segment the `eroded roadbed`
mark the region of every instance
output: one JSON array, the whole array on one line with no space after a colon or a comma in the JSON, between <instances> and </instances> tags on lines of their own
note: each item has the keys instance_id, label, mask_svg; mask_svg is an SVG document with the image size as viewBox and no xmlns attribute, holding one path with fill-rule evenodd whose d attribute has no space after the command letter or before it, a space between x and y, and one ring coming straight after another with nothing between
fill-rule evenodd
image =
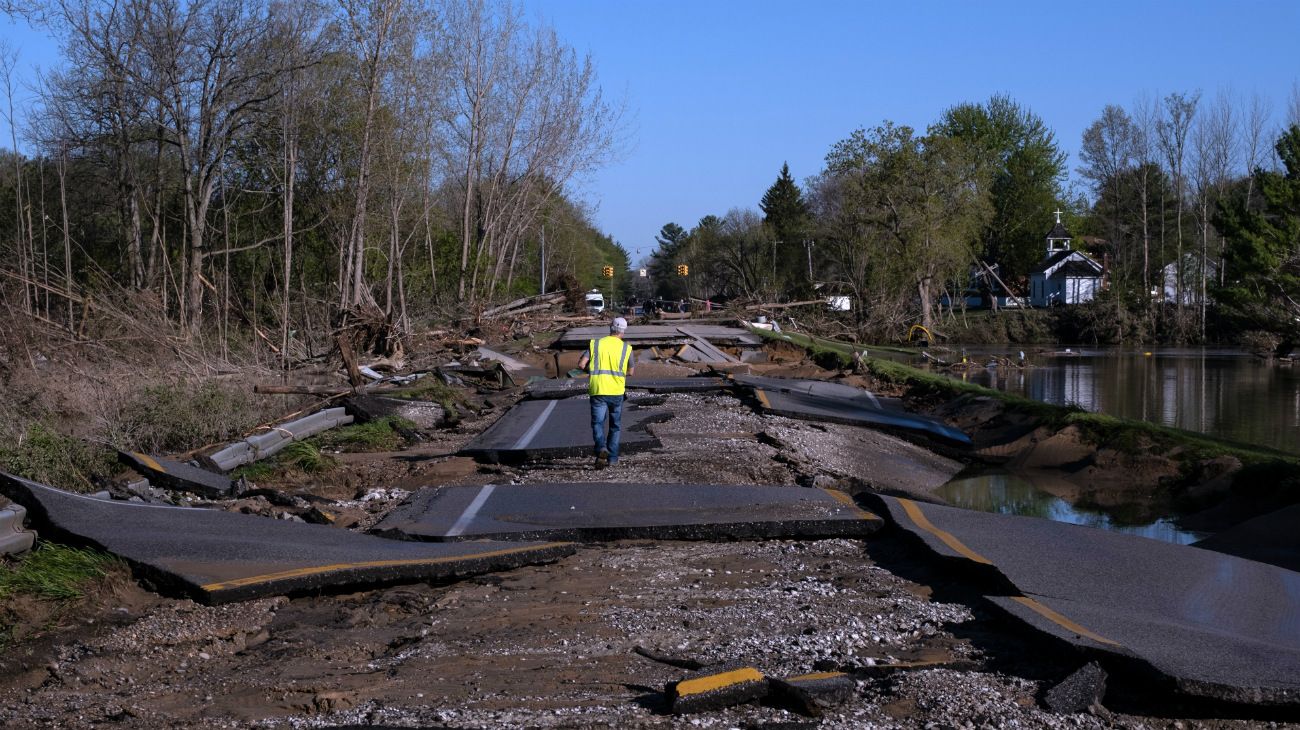
<instances>
[{"instance_id":1,"label":"eroded roadbed","mask_svg":"<svg viewBox=\"0 0 1300 730\"><path fill-rule=\"evenodd\" d=\"M846 537L866 537L884 524L878 516L857 507L846 493L828 490L787 486L605 483L553 483L547 484L433 488L420 490L378 524L374 531L410 539L443 541L476 538L574 540L656 539L717 540L763 538L784 539Z\"/></svg>"},{"instance_id":2,"label":"eroded roadbed","mask_svg":"<svg viewBox=\"0 0 1300 730\"><path fill-rule=\"evenodd\" d=\"M575 546L565 543L510 542L470 542L435 544L395 541L324 526L298 523L206 509L114 502L66 492L0 472L0 492L26 507L44 532L113 553L131 563L139 575L165 591L213 604L305 591L404 581L437 581L551 561L573 553Z\"/></svg>"},{"instance_id":3,"label":"eroded roadbed","mask_svg":"<svg viewBox=\"0 0 1300 730\"><path fill-rule=\"evenodd\" d=\"M893 522L942 557L964 564L962 574L990 585L989 600L1029 626L1092 652L1139 659L1164 676L1182 693L1228 702L1300 707L1300 573L1227 555L1116 533L1033 518L977 512L887 497L872 499ZM1014 590L998 590L999 576Z\"/></svg>"}]
</instances>

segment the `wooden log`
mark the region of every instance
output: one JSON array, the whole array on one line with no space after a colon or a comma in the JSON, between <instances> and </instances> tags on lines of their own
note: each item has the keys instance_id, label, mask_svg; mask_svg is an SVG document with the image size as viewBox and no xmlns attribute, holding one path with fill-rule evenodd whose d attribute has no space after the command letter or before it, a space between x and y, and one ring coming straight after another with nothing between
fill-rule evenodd
<instances>
[{"instance_id":1,"label":"wooden log","mask_svg":"<svg viewBox=\"0 0 1300 730\"><path fill-rule=\"evenodd\" d=\"M352 342L350 331L346 330L338 333L336 340L338 349L348 374L349 380L354 389L365 382L360 370Z\"/></svg>"},{"instance_id":2,"label":"wooden log","mask_svg":"<svg viewBox=\"0 0 1300 730\"><path fill-rule=\"evenodd\" d=\"M506 311L490 314L484 313L481 318L488 319L494 319L503 316L511 316L550 309L555 303L545 302L544 303L536 304Z\"/></svg>"},{"instance_id":3,"label":"wooden log","mask_svg":"<svg viewBox=\"0 0 1300 730\"><path fill-rule=\"evenodd\" d=\"M779 309L819 304L826 304L826 299L818 299L814 300L805 300L797 302L747 305L743 308L747 311L752 311L768 309Z\"/></svg>"}]
</instances>

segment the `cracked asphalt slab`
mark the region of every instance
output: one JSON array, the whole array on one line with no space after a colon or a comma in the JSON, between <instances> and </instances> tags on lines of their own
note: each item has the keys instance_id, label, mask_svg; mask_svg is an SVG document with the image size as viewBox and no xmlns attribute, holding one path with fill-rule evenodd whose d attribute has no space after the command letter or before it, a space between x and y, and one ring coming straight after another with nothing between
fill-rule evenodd
<instances>
[{"instance_id":1,"label":"cracked asphalt slab","mask_svg":"<svg viewBox=\"0 0 1300 730\"><path fill-rule=\"evenodd\" d=\"M1123 534L1028 517L983 513L889 497L872 497L895 525L915 536L938 555L980 566L981 570L966 572L973 577L994 571L1018 591L1020 595L992 595L987 598L1029 626L1086 649L1140 659L1173 681L1180 692L1229 702L1300 707L1300 573L1223 554Z\"/></svg>"},{"instance_id":2,"label":"cracked asphalt slab","mask_svg":"<svg viewBox=\"0 0 1300 730\"><path fill-rule=\"evenodd\" d=\"M881 526L880 517L860 509L845 492L784 486L624 483L550 483L530 485L491 484L478 487L448 487L419 490L377 525L373 533L409 539L442 541L481 538L567 540L667 539L704 540L789 538L866 537Z\"/></svg>"},{"instance_id":3,"label":"cracked asphalt slab","mask_svg":"<svg viewBox=\"0 0 1300 730\"><path fill-rule=\"evenodd\" d=\"M493 462L503 461L515 462L545 458L591 454L593 446L589 400L585 396L560 399L521 400L460 450L462 454ZM659 441L645 429L651 423L666 417L662 411L641 407L637 399L629 398L623 405L620 453L632 453L661 446Z\"/></svg>"},{"instance_id":4,"label":"cracked asphalt slab","mask_svg":"<svg viewBox=\"0 0 1300 730\"><path fill-rule=\"evenodd\" d=\"M183 595L214 604L304 591L362 586L395 581L441 580L557 559L574 551L572 544L539 542L430 544L393 541L334 528L207 509L117 502L70 493L0 472L0 492L28 509L45 532L108 551L130 562L137 572L166 593Z\"/></svg>"}]
</instances>

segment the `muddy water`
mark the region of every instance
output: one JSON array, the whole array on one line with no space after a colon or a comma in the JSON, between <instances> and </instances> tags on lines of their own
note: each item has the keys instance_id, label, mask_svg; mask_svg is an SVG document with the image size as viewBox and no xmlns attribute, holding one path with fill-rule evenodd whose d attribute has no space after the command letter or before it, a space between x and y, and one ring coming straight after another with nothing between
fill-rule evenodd
<instances>
[{"instance_id":1,"label":"muddy water","mask_svg":"<svg viewBox=\"0 0 1300 730\"><path fill-rule=\"evenodd\" d=\"M1063 346L1053 351L1025 351L1029 368L984 367L953 375L971 382L1054 404L1074 404L1091 411L1209 434L1231 440L1300 453L1300 365L1277 365L1237 351L1177 349L1158 349L1150 352L1109 349L1070 348L1070 355ZM971 349L967 354L978 363L992 353L1017 359L1017 351Z\"/></svg>"},{"instance_id":2,"label":"muddy water","mask_svg":"<svg viewBox=\"0 0 1300 730\"><path fill-rule=\"evenodd\" d=\"M1207 535L1180 529L1171 519L1161 518L1147 524L1129 524L1107 513L1074 505L1038 487L1027 476L1005 473L990 473L977 476L959 477L936 489L934 493L954 506L980 511L1038 517L1130 534L1178 544L1191 544Z\"/></svg>"}]
</instances>

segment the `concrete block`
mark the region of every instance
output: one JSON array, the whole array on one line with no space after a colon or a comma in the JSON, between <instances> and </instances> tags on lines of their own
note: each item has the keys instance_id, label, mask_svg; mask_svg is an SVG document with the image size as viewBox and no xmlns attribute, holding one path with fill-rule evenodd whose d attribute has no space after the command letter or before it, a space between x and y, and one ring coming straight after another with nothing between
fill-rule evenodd
<instances>
[{"instance_id":1,"label":"concrete block","mask_svg":"<svg viewBox=\"0 0 1300 730\"><path fill-rule=\"evenodd\" d=\"M721 709L762 698L768 693L768 684L763 674L755 668L741 664L729 664L702 670L678 681L669 683L665 688L672 714L684 714Z\"/></svg>"},{"instance_id":2,"label":"concrete block","mask_svg":"<svg viewBox=\"0 0 1300 730\"><path fill-rule=\"evenodd\" d=\"M1053 712L1061 714L1074 714L1086 712L1093 706L1101 705L1106 689L1107 673L1095 662L1091 662L1077 670L1045 693L1044 704Z\"/></svg>"},{"instance_id":3,"label":"concrete block","mask_svg":"<svg viewBox=\"0 0 1300 730\"><path fill-rule=\"evenodd\" d=\"M25 508L15 503L11 503L0 507L0 555L22 553L32 549L36 539L36 532L24 530L24 524L26 513Z\"/></svg>"},{"instance_id":4,"label":"concrete block","mask_svg":"<svg viewBox=\"0 0 1300 730\"><path fill-rule=\"evenodd\" d=\"M775 678L769 679L772 698L798 712L813 717L820 717L825 709L841 704L852 698L856 691L856 683L849 675L839 672L817 672L783 679Z\"/></svg>"}]
</instances>

